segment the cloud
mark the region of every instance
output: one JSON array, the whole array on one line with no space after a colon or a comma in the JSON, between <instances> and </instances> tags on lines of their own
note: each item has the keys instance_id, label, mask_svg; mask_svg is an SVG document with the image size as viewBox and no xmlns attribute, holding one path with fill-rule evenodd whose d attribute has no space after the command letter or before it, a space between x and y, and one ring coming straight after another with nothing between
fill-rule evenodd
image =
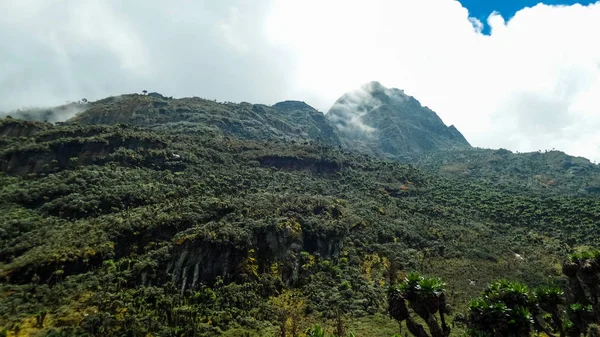
<instances>
[{"instance_id":1,"label":"cloud","mask_svg":"<svg viewBox=\"0 0 600 337\"><path fill-rule=\"evenodd\" d=\"M137 1L101 0L20 0L0 2L0 45L3 51L0 55L0 111L9 111L23 107L56 105L85 98L93 100L108 96L145 90L161 92L169 96L197 96L220 100L274 103L285 96L280 89L290 86L293 57L266 39L266 22L270 7L268 0L259 4L249 0L213 1L174 0L168 3L156 0Z\"/></svg>"},{"instance_id":2,"label":"cloud","mask_svg":"<svg viewBox=\"0 0 600 337\"><path fill-rule=\"evenodd\" d=\"M202 0L146 1L90 0L22 0L0 2L0 46L0 112L24 107L58 105L85 97L92 100L107 96L144 90L157 91L170 96L198 96L229 101L245 101L270 104L286 99L302 100L326 112L340 95L375 79L384 85L402 89L438 113L447 124L455 124L472 145L525 151L554 148L600 161L600 113L600 45L595 43L600 26L600 3L587 6L537 6L521 10L508 21L495 12L488 19L491 36L482 35L483 25L455 0L272 0L262 1L238 0L216 1Z\"/></svg>"},{"instance_id":3,"label":"cloud","mask_svg":"<svg viewBox=\"0 0 600 337\"><path fill-rule=\"evenodd\" d=\"M600 3L587 6L553 6L539 5L521 10L507 22L499 13L492 13L488 19L491 36L481 35L483 25L455 0L421 0L330 1L325 7L319 0L279 0L270 22L271 32L270 38L293 49L298 58L296 77L296 95L314 98L313 103L323 109L342 93L371 80L380 80L385 86L402 88L438 113L447 124L454 124L474 146L495 148L502 147L520 151L556 148L577 155L600 159L597 131L600 126L600 67L600 45L594 42L600 27Z\"/></svg>"},{"instance_id":4,"label":"cloud","mask_svg":"<svg viewBox=\"0 0 600 337\"><path fill-rule=\"evenodd\" d=\"M80 102L74 102L56 107L20 109L9 112L0 112L0 118L9 117L30 120L41 120L49 122L59 122L64 121L75 115L83 112L87 110L88 106L86 103Z\"/></svg>"}]
</instances>

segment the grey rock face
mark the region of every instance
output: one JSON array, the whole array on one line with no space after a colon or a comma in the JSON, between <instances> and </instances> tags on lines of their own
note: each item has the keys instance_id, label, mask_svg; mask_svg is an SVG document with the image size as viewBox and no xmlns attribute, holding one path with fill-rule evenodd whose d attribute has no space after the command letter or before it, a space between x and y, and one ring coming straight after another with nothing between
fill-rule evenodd
<instances>
[{"instance_id":1,"label":"grey rock face","mask_svg":"<svg viewBox=\"0 0 600 337\"><path fill-rule=\"evenodd\" d=\"M428 108L423 106L414 98L405 94L403 90L386 88L378 82L371 82L364 85L358 90L348 93L339 98L326 115L332 124L336 127L345 146L368 154L399 159L405 156L425 152L451 148L471 147L463 136L454 126L447 127L435 112Z\"/></svg>"}]
</instances>

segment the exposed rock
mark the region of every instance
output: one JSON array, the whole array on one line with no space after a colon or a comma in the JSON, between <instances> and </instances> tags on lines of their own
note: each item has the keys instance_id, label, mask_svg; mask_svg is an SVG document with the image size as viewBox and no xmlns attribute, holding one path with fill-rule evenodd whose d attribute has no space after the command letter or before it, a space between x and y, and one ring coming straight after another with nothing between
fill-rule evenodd
<instances>
[{"instance_id":1,"label":"exposed rock","mask_svg":"<svg viewBox=\"0 0 600 337\"><path fill-rule=\"evenodd\" d=\"M170 260L165 268L165 272L181 291L195 287L203 283L213 283L218 276L227 281L242 280L244 275L243 264L249 258L248 251L250 247L257 247L253 257L258 270L267 270L274 261L285 262L281 264L282 281L288 283L297 276L299 261L299 252L304 251L329 259L339 256L343 247L344 236L334 231L326 232L313 232L299 233L290 228L279 229L272 227L260 229L253 233L250 239L253 243L252 246L247 246L247 242L212 242L205 240L188 240L174 247Z\"/></svg>"},{"instance_id":2,"label":"exposed rock","mask_svg":"<svg viewBox=\"0 0 600 337\"><path fill-rule=\"evenodd\" d=\"M368 154L399 159L406 155L456 147L470 147L468 142L454 126L447 127L436 113L428 108L423 106L414 98L405 94L403 90L386 88L378 82L371 82L354 92L348 93L339 98L328 113L327 117L337 129L345 146Z\"/></svg>"},{"instance_id":3,"label":"exposed rock","mask_svg":"<svg viewBox=\"0 0 600 337\"><path fill-rule=\"evenodd\" d=\"M258 158L259 163L263 166L289 170L305 170L318 173L334 173L342 169L342 164L331 160L312 158L302 158L290 156L267 156Z\"/></svg>"},{"instance_id":4,"label":"exposed rock","mask_svg":"<svg viewBox=\"0 0 600 337\"><path fill-rule=\"evenodd\" d=\"M0 171L17 175L26 175L32 173L50 173L70 167L92 164L103 159L120 148L129 149L162 149L166 147L164 143L126 136L109 134L102 138L71 138L58 142L40 136L40 141L27 148L0 152Z\"/></svg>"}]
</instances>

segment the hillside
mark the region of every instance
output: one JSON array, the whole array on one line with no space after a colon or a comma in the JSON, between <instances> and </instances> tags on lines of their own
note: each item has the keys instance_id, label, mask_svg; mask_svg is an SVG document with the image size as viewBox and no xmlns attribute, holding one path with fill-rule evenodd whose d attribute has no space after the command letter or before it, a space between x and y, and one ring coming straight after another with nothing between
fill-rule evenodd
<instances>
[{"instance_id":1,"label":"hillside","mask_svg":"<svg viewBox=\"0 0 600 337\"><path fill-rule=\"evenodd\" d=\"M0 332L10 336L257 336L299 336L315 323L323 324L329 332L351 329L359 336L392 336L408 316L387 310L411 297L409 285L432 290L438 303L435 311L453 325L450 336L459 336L477 326L477 312L484 312L492 288L515 287L523 294L530 292L524 286L492 282L501 278L524 283L537 293L544 286L574 287L573 275L587 281L596 279L569 272L568 263L578 263L585 272L591 255L582 255L561 266L569 254L599 246L600 198L600 167L586 160L556 151L516 154L509 151L472 148L460 133L403 91L371 83L358 92L344 95L326 116L303 102L287 101L268 106L259 104L218 102L197 98L175 99L158 94L117 96L99 100L22 114L26 119L0 119ZM534 330L559 333L556 322L538 324L544 309L530 301L526 303L536 314L523 320L538 322ZM413 332L425 324L427 336L447 336L448 330L436 332L434 321L406 320L401 326ZM554 317L574 317L573 295L556 297L563 303ZM67 121L55 124L32 120L49 119L76 107L78 113ZM411 316L430 317L415 305L418 301L409 300ZM581 318L573 326L586 330L589 319ZM586 284L587 294L600 294L600 290ZM488 294L472 303L483 292Z\"/></svg>"},{"instance_id":2,"label":"hillside","mask_svg":"<svg viewBox=\"0 0 600 337\"><path fill-rule=\"evenodd\" d=\"M362 336L391 336L399 326L387 316L386 290L410 270L444 278L453 316L467 311L469 300L500 276L535 286L561 281L560 261L577 246L598 246L599 199L587 196L571 197L473 179L458 179L420 171L413 166L372 158L314 142L289 142L235 138L202 123L188 123L196 132L180 133L178 123L161 124L161 111L146 109L156 101L149 99L148 104L120 115L104 112L110 102L92 103L92 108L76 118L80 124L56 125L10 119L0 120L0 326L24 335L66 336L71 335L110 336L160 336L277 335L288 320L278 308L287 307L301 330L317 322L333 327L341 320ZM295 102L269 108L283 112L304 107ZM179 111L177 121L211 114ZM130 125L82 125L134 120ZM169 102L170 111L177 112L177 103Z\"/></svg>"},{"instance_id":3,"label":"hillside","mask_svg":"<svg viewBox=\"0 0 600 337\"><path fill-rule=\"evenodd\" d=\"M327 113L327 117L339 132L342 140L348 148L372 155L387 158L405 160L415 154L443 149L462 148L469 148L469 144L459 131L453 126L446 126L436 113L428 108L423 106L413 97L406 95L402 90L386 88L378 82L370 82L353 92L347 93L338 99Z\"/></svg>"},{"instance_id":4,"label":"hillside","mask_svg":"<svg viewBox=\"0 0 600 337\"><path fill-rule=\"evenodd\" d=\"M466 148L432 152L415 157L412 161L416 166L433 174L438 174L451 179L462 179L512 188L528 189L547 194L578 195L600 195L600 166L591 162L586 158L570 156L560 151L552 151L525 153L516 153L503 149L496 150L475 148Z\"/></svg>"},{"instance_id":5,"label":"hillside","mask_svg":"<svg viewBox=\"0 0 600 337\"><path fill-rule=\"evenodd\" d=\"M247 139L313 140L336 146L341 144L338 135L322 113L303 102L293 101L280 102L272 106L246 103L221 103L196 97L192 98L173 99L156 93L145 95L125 95L108 98L90 103L87 109L69 121L89 125L110 125L121 123L147 127L156 130L191 133L196 132L210 132Z\"/></svg>"}]
</instances>

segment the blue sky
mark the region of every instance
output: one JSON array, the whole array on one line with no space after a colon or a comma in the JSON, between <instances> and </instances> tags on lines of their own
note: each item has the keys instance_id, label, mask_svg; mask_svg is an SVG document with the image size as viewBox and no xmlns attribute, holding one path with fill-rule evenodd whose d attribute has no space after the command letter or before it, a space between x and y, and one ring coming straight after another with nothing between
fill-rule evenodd
<instances>
[{"instance_id":1,"label":"blue sky","mask_svg":"<svg viewBox=\"0 0 600 337\"><path fill-rule=\"evenodd\" d=\"M465 7L469 10L471 16L480 20L485 25L484 33L489 34L489 27L487 24L487 19L490 14L495 11L500 13L507 21L514 16L515 13L524 8L534 6L541 2L548 5L569 5L578 3L584 5L597 2L596 0L592 1L587 0L581 1L557 0L546 0L542 1L538 0L457 0Z\"/></svg>"}]
</instances>

